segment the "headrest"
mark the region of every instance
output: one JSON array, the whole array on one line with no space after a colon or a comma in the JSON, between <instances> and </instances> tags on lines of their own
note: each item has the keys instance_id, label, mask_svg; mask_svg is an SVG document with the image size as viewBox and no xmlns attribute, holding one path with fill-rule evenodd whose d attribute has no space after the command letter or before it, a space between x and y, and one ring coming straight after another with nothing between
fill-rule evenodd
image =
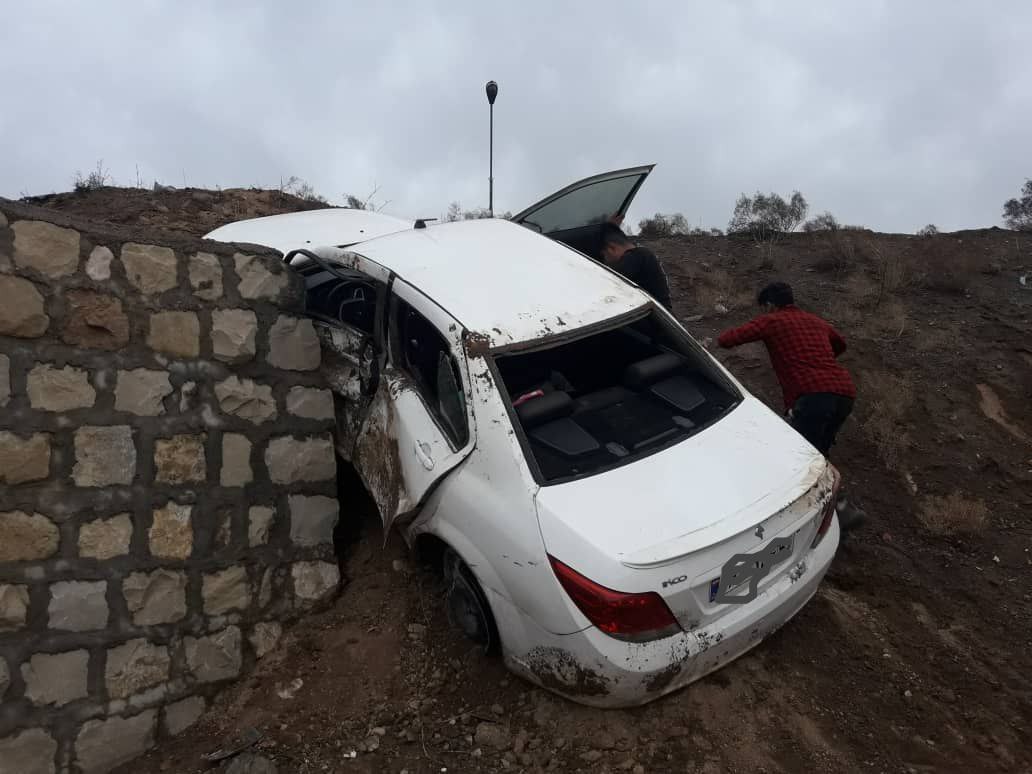
<instances>
[{"instance_id":1,"label":"headrest","mask_svg":"<svg viewBox=\"0 0 1032 774\"><path fill-rule=\"evenodd\" d=\"M570 415L573 410L573 401L567 392L555 391L528 400L516 407L516 412L524 429L528 430L551 421Z\"/></svg>"},{"instance_id":2,"label":"headrest","mask_svg":"<svg viewBox=\"0 0 1032 774\"><path fill-rule=\"evenodd\" d=\"M664 353L634 363L626 367L624 374L624 384L632 389L642 389L669 375L683 365L684 361L674 353Z\"/></svg>"}]
</instances>

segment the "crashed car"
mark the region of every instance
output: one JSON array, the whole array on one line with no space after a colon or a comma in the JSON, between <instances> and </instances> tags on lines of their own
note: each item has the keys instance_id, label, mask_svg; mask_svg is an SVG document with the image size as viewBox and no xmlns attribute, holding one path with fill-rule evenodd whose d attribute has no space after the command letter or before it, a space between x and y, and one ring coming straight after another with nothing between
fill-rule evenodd
<instances>
[{"instance_id":1,"label":"crashed car","mask_svg":"<svg viewBox=\"0 0 1032 774\"><path fill-rule=\"evenodd\" d=\"M592 258L606 214L623 214L652 167L639 167L582 180L511 218L431 224L357 210L326 209L232 223L207 235L214 240L263 244L279 249L307 284L307 307L324 345L324 370L336 397L338 453L352 464L383 515L385 535L397 527L411 547L443 560L449 617L472 640L499 651L512 672L575 701L596 706L637 706L681 687L738 658L794 616L815 593L836 552L840 536L834 506L839 477L835 469L784 421L753 396L647 294Z\"/></svg>"}]
</instances>

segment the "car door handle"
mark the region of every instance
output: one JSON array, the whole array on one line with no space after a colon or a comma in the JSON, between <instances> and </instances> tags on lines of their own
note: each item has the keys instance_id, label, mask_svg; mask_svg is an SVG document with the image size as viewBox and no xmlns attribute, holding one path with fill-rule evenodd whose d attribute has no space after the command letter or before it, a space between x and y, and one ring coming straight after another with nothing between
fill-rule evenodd
<instances>
[{"instance_id":1,"label":"car door handle","mask_svg":"<svg viewBox=\"0 0 1032 774\"><path fill-rule=\"evenodd\" d=\"M415 444L415 452L417 457L425 469L429 471L434 468L434 461L430 454L431 447L428 444L417 442Z\"/></svg>"}]
</instances>

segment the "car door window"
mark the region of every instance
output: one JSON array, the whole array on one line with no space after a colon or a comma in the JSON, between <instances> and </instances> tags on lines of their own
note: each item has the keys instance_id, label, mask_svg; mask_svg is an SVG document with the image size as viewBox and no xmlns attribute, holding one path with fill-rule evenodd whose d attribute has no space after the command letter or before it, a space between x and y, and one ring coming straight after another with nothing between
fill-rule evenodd
<instances>
[{"instance_id":1,"label":"car door window","mask_svg":"<svg viewBox=\"0 0 1032 774\"><path fill-rule=\"evenodd\" d=\"M638 184L641 178L639 174L601 181L576 190L545 205L526 218L525 222L540 229L544 233L582 227L603 222L620 207Z\"/></svg>"},{"instance_id":2,"label":"car door window","mask_svg":"<svg viewBox=\"0 0 1032 774\"><path fill-rule=\"evenodd\" d=\"M445 339L434 325L405 302L396 298L394 304L396 337L394 358L396 366L410 377L431 414L444 431L455 448L464 447L469 437L465 392L462 385L457 364Z\"/></svg>"},{"instance_id":3,"label":"car door window","mask_svg":"<svg viewBox=\"0 0 1032 774\"><path fill-rule=\"evenodd\" d=\"M368 335L373 335L376 317L377 287L373 281L362 279L345 279L326 273L322 277L312 277L306 284L306 310L313 318L335 325L346 325Z\"/></svg>"}]
</instances>

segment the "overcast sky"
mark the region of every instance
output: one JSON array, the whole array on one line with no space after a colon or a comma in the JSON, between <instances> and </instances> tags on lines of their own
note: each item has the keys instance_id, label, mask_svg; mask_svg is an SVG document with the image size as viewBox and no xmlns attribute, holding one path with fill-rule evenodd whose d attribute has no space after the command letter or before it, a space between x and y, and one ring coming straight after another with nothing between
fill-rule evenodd
<instances>
[{"instance_id":1,"label":"overcast sky","mask_svg":"<svg viewBox=\"0 0 1032 774\"><path fill-rule=\"evenodd\" d=\"M1032 2L1024 0L909 2L506 2L403 3L150 0L70 2L7 2L0 15L0 195L10 197L70 190L76 170L88 171L100 158L119 185L150 184L277 187L281 178L298 175L333 202L378 188L387 212L409 216L439 216L456 199L466 208L487 204L488 109L483 84L493 78L501 85L495 112L495 210L517 210L580 176L641 163L658 164L630 211L633 220L654 212L682 212L695 225L725 227L736 197L741 191L803 191L814 212L830 210L842 221L888 231L913 231L929 222L950 230L999 224L1002 205L1032 174Z\"/></svg>"}]
</instances>

